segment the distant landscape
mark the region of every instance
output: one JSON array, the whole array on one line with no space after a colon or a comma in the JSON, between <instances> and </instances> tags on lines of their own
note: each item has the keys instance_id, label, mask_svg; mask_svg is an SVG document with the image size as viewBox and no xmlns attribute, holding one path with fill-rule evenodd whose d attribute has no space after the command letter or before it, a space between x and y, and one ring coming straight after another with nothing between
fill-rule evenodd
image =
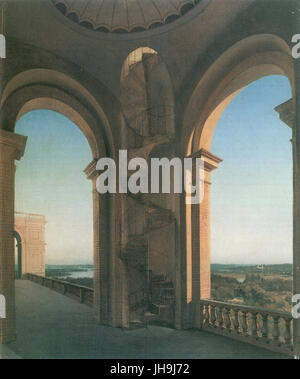
<instances>
[{"instance_id":1,"label":"distant landscape","mask_svg":"<svg viewBox=\"0 0 300 379\"><path fill-rule=\"evenodd\" d=\"M94 266L91 264L85 264L83 265L46 265L46 276L49 277L54 278L90 288L94 288L93 277L93 272Z\"/></svg>"},{"instance_id":2,"label":"distant landscape","mask_svg":"<svg viewBox=\"0 0 300 379\"><path fill-rule=\"evenodd\" d=\"M211 299L225 302L229 302L248 305L271 310L290 312L291 308L292 288L292 272L293 268L292 264L262 265L241 265L211 264L211 270L212 288ZM83 286L93 288L93 264L87 264L85 265L46 265L46 276Z\"/></svg>"},{"instance_id":3,"label":"distant landscape","mask_svg":"<svg viewBox=\"0 0 300 379\"><path fill-rule=\"evenodd\" d=\"M211 264L212 278L212 291L211 298L215 300L248 305L271 310L275 310L289 312L291 311L292 285L292 276L293 264L263 265L233 265Z\"/></svg>"}]
</instances>

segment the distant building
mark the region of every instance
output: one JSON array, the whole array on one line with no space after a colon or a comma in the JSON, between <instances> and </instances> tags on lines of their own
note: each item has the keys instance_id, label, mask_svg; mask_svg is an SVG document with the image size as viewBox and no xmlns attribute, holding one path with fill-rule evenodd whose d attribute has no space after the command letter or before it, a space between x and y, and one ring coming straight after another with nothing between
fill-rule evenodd
<instances>
[{"instance_id":1,"label":"distant building","mask_svg":"<svg viewBox=\"0 0 300 379\"><path fill-rule=\"evenodd\" d=\"M46 250L45 237L45 225L46 223L45 216L25 213L15 212L15 226L14 235L17 241L18 253L18 276L19 278L26 273L30 273L43 276L45 275L45 254Z\"/></svg>"}]
</instances>

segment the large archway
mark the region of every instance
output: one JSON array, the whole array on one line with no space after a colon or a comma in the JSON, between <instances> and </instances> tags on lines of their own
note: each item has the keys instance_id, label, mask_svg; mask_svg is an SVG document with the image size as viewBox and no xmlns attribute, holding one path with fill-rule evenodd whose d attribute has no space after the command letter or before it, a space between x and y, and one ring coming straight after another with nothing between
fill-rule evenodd
<instances>
[{"instance_id":1,"label":"large archway","mask_svg":"<svg viewBox=\"0 0 300 379\"><path fill-rule=\"evenodd\" d=\"M92 180L93 185L94 265L94 307L96 316L99 322L116 326L122 326L123 318L122 310L117 310L117 304L122 309L122 302L115 299L120 293L116 294L116 290L113 284L115 280L115 270L120 268L116 265L114 266L109 263L116 260L116 251L113 243L115 226L112 215L114 211L114 205L115 199L111 197L100 196L96 190L96 182L98 174L96 170L97 160L102 156L110 156L114 155L110 126L100 105L90 93L80 84L62 74L47 70L31 70L20 74L9 82L2 97L1 114L2 125L1 134L2 142L7 145L11 152L6 156L11 158L9 164L10 170L7 175L11 178L7 183L10 187L11 198L6 203L7 208L2 211L12 215L12 230L13 228L14 198L14 160L21 158L25 151L26 138L14 133L16 123L24 115L31 111L45 109L57 112L65 116L76 124L84 134L89 144L93 159L85 171L88 179ZM14 286L9 275L7 281L9 290L6 294L8 299L7 312L8 318L0 324L7 335L4 339L8 341L15 338ZM8 234L7 239L13 251L13 239ZM9 271L14 269L13 261L8 261Z\"/></svg>"},{"instance_id":2,"label":"large archway","mask_svg":"<svg viewBox=\"0 0 300 379\"><path fill-rule=\"evenodd\" d=\"M86 179L83 170L92 159L92 154L86 138L77 126L67 118L59 113L42 109L27 112L19 119L16 125L15 132L27 136L27 142L25 155L17 166L15 181L15 206L17 210L15 220L16 227L23 232L24 248L24 266L23 275L28 273L41 276L55 276L55 271L61 278L63 273L57 269L63 265L67 274L70 267L74 266L74 272L69 275L73 277L78 266L93 265L93 211L91 182Z\"/></svg>"},{"instance_id":3,"label":"large archway","mask_svg":"<svg viewBox=\"0 0 300 379\"><path fill-rule=\"evenodd\" d=\"M215 128L224 110L240 91L249 84L263 77L270 75L284 75L289 79L294 95L294 78L293 63L288 45L275 35L255 35L239 42L224 53L195 84L193 92L184 115L182 141L182 156L197 156L207 162L205 169L205 194L203 202L197 206L184 206L185 219L183 221L186 226L185 235L185 249L186 279L183 284L184 288L184 296L188 304L196 304L198 300L210 297L210 184L210 172L217 167L222 160L210 153L210 146ZM192 307L189 317L193 314ZM189 318L192 325L194 320Z\"/></svg>"},{"instance_id":4,"label":"large archway","mask_svg":"<svg viewBox=\"0 0 300 379\"><path fill-rule=\"evenodd\" d=\"M210 150L222 156L223 160L218 169L211 173L210 204L211 275L211 299L226 302L235 302L265 309L290 313L292 294L292 196L293 192L292 167L292 130L280 120L274 109L277 105L283 103L291 98L291 88L288 79L283 76L267 76L252 83L239 93L225 109L215 130Z\"/></svg>"}]
</instances>

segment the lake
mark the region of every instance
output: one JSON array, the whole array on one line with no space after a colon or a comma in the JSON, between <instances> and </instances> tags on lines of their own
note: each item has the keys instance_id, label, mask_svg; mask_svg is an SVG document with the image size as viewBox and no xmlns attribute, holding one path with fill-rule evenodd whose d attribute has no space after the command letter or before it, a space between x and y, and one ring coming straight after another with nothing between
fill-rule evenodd
<instances>
[{"instance_id":1,"label":"lake","mask_svg":"<svg viewBox=\"0 0 300 379\"><path fill-rule=\"evenodd\" d=\"M64 276L60 278L64 279L68 277L76 279L79 278L93 278L94 276L94 271L93 269L89 269L85 271L78 271L70 272L70 275Z\"/></svg>"}]
</instances>

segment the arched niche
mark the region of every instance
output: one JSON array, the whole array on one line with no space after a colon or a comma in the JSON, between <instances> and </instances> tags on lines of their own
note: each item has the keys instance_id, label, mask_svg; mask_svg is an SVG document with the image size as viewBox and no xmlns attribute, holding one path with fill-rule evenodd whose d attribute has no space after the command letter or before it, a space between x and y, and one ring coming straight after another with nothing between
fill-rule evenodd
<instances>
[{"instance_id":1,"label":"arched niche","mask_svg":"<svg viewBox=\"0 0 300 379\"><path fill-rule=\"evenodd\" d=\"M141 145L145 138L153 138L159 135L166 135L170 137L174 135L174 98L171 80L166 65L156 51L148 47L140 47L129 54L124 63L121 74L120 91L120 99L122 110L127 126L132 132L132 136L128 136L128 147L136 147Z\"/></svg>"},{"instance_id":2,"label":"arched niche","mask_svg":"<svg viewBox=\"0 0 300 379\"><path fill-rule=\"evenodd\" d=\"M123 225L122 232L123 245L121 254L126 266L128 282L127 287L129 303L129 322L144 322L147 309L144 307L143 296L146 296L149 309L151 308L154 282L161 278L170 283L171 290L175 288L175 236L175 218L173 214L175 207L175 200L173 196L147 193L124 197L122 204ZM172 159L174 155L174 137L175 133L174 120L174 100L173 89L167 67L157 52L150 47L140 47L129 54L124 63L121 74L120 91L120 100L124 122L122 130L122 147L128 150L129 158L143 158L150 163L150 159L154 157L165 157ZM174 323L174 311L170 304L168 323ZM160 302L157 297L155 301Z\"/></svg>"}]
</instances>

